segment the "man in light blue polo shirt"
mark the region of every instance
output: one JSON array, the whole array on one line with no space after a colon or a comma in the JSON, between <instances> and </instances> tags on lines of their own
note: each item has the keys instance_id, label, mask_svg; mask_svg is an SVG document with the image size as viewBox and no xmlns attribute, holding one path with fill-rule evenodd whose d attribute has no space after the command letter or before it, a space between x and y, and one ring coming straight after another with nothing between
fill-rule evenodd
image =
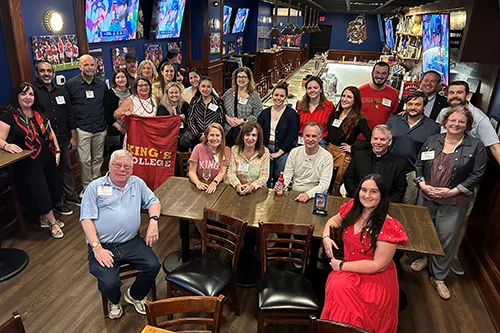
<instances>
[{"instance_id":1,"label":"man in light blue polo shirt","mask_svg":"<svg viewBox=\"0 0 500 333\"><path fill-rule=\"evenodd\" d=\"M89 272L98 279L98 289L109 299L109 318L114 319L120 318L123 312L120 302L121 294L119 272L120 265L128 263L139 271L135 281L125 293L124 298L126 302L133 305L138 313L145 315L145 304L146 296L151 288L160 268L160 264L151 247L158 239L158 222L161 209L161 204L142 179L132 175L133 163L131 154L125 150L117 150L110 156L109 171L106 175L91 182L84 194L81 205L80 221L84 230L89 248L88 252ZM150 218L145 240L139 236L141 207L148 210Z\"/></svg>"}]
</instances>

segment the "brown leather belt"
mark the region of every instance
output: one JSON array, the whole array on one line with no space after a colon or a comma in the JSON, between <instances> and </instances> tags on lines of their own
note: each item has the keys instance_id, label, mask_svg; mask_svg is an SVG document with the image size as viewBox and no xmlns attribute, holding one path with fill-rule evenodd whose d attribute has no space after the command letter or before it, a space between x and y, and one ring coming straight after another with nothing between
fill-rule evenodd
<instances>
[{"instance_id":1,"label":"brown leather belt","mask_svg":"<svg viewBox=\"0 0 500 333\"><path fill-rule=\"evenodd\" d=\"M271 145L275 145L275 141L269 140L269 144Z\"/></svg>"}]
</instances>

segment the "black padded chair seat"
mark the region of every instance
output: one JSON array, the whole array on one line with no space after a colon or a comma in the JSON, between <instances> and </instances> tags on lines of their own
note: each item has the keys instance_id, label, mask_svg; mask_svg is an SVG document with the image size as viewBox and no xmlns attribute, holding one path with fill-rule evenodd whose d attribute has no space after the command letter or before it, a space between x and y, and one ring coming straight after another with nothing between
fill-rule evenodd
<instances>
[{"instance_id":1,"label":"black padded chair seat","mask_svg":"<svg viewBox=\"0 0 500 333\"><path fill-rule=\"evenodd\" d=\"M195 295L204 296L218 296L229 283L230 283L232 275L232 270L230 265L219 260L205 256L203 257L195 258L186 265L178 269L167 275L165 279L187 290Z\"/></svg>"},{"instance_id":2,"label":"black padded chair seat","mask_svg":"<svg viewBox=\"0 0 500 333\"><path fill-rule=\"evenodd\" d=\"M309 281L299 274L293 272L280 270L266 274L263 278L259 286L259 310L266 310L280 311L291 310L306 310L317 311L319 308L319 303L314 291L313 287Z\"/></svg>"}]
</instances>

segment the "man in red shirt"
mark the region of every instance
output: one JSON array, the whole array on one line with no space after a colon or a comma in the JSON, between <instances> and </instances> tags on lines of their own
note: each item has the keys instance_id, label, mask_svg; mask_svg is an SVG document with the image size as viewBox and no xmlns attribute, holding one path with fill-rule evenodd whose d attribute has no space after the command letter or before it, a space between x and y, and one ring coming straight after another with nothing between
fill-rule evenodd
<instances>
[{"instance_id":1,"label":"man in red shirt","mask_svg":"<svg viewBox=\"0 0 500 333\"><path fill-rule=\"evenodd\" d=\"M398 94L396 90L390 86L386 84L389 74L390 66L384 62L379 62L374 65L371 75L373 81L358 88L361 94L362 102L361 112L367 118L368 124L371 129L380 124L385 124L388 120L390 116L396 112L399 102ZM360 135L357 139L365 140L364 136Z\"/></svg>"}]
</instances>

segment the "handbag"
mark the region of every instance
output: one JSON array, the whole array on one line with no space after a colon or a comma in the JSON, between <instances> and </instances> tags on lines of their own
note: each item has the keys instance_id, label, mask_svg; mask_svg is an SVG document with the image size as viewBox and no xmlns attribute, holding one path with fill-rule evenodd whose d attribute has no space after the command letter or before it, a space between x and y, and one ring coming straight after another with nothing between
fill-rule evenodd
<instances>
[{"instance_id":1,"label":"handbag","mask_svg":"<svg viewBox=\"0 0 500 333\"><path fill-rule=\"evenodd\" d=\"M188 149L193 147L194 146L193 142L195 141L196 137L197 136L187 129L182 132L182 133L179 137L179 142L180 146L181 146Z\"/></svg>"},{"instance_id":2,"label":"handbag","mask_svg":"<svg viewBox=\"0 0 500 333\"><path fill-rule=\"evenodd\" d=\"M236 144L237 138L238 137L241 130L240 126L235 126L237 127L231 127L226 135L226 146L231 147ZM237 108L238 104L238 91L236 91L234 99L234 117L238 118Z\"/></svg>"}]
</instances>

